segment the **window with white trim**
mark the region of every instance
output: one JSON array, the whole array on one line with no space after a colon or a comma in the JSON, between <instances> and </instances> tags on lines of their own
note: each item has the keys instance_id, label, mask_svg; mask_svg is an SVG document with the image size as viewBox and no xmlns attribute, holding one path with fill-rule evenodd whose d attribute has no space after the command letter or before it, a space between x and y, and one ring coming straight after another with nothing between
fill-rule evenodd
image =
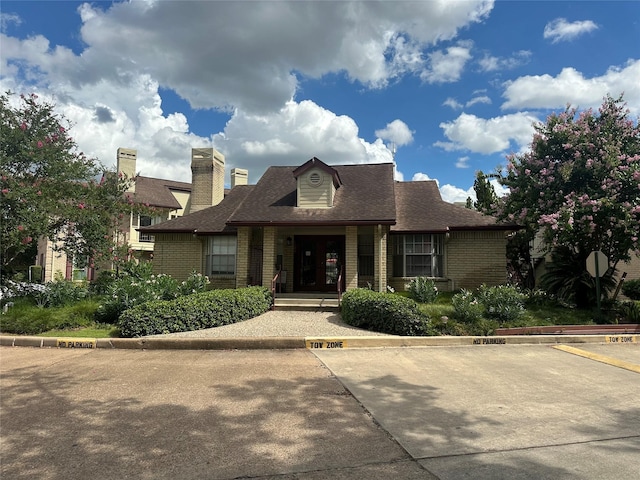
<instances>
[{"instance_id":1,"label":"window with white trim","mask_svg":"<svg viewBox=\"0 0 640 480\"><path fill-rule=\"evenodd\" d=\"M392 235L393 262L393 273L394 277L416 277L420 276L433 277L441 277L443 273L444 234L408 234L406 235Z\"/></svg>"},{"instance_id":2,"label":"window with white trim","mask_svg":"<svg viewBox=\"0 0 640 480\"><path fill-rule=\"evenodd\" d=\"M213 236L208 238L206 243L205 262L205 275L235 275L236 265L236 252L237 240L235 236L229 235L224 236Z\"/></svg>"},{"instance_id":3,"label":"window with white trim","mask_svg":"<svg viewBox=\"0 0 640 480\"><path fill-rule=\"evenodd\" d=\"M145 215L139 215L137 223L139 227L144 227L151 226L158 223L157 219L153 217ZM139 232L139 242L154 242L154 236L147 233L143 233Z\"/></svg>"}]
</instances>

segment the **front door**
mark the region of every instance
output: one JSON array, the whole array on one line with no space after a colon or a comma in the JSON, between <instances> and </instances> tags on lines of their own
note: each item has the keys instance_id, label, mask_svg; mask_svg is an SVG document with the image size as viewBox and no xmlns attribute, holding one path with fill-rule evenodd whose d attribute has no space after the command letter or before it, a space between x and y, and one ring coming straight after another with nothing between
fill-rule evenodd
<instances>
[{"instance_id":1,"label":"front door","mask_svg":"<svg viewBox=\"0 0 640 480\"><path fill-rule=\"evenodd\" d=\"M344 236L295 236L295 267L294 283L296 291L336 292L338 279L344 260L345 241ZM344 290L344 275L343 280L342 290Z\"/></svg>"}]
</instances>

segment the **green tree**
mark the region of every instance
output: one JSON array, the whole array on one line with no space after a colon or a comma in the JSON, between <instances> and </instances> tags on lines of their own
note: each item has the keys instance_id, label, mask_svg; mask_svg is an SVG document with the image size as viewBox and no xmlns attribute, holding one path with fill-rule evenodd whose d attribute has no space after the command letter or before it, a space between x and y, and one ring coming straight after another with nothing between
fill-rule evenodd
<instances>
[{"instance_id":1,"label":"green tree","mask_svg":"<svg viewBox=\"0 0 640 480\"><path fill-rule=\"evenodd\" d=\"M85 262L109 257L113 247L113 233L120 220L131 211L131 205L125 200L126 180L107 170L95 160L78 151L77 145L69 134L70 122L55 113L53 105L39 101L36 95L16 97L9 93L0 95L0 146L1 262L2 273L10 273L17 259L31 249L41 236L59 242L59 248L77 260Z\"/></svg>"},{"instance_id":2,"label":"green tree","mask_svg":"<svg viewBox=\"0 0 640 480\"><path fill-rule=\"evenodd\" d=\"M537 231L543 234L545 250L551 252L562 247L563 252L571 252L570 258L577 264L575 269L563 269L569 276L586 269L586 258L592 250L601 250L608 256L610 263L609 276L620 261L627 261L634 255L640 255L640 127L637 119L633 120L621 96L617 99L607 96L597 113L590 109L578 113L576 108L567 108L563 113L550 115L545 123L536 124L530 152L508 156L507 172L499 181L510 190L500 211L501 219L525 225L526 240L532 240ZM590 298L581 291L584 287L584 282L573 282L577 287L570 293L574 300Z\"/></svg>"},{"instance_id":3,"label":"green tree","mask_svg":"<svg viewBox=\"0 0 640 480\"><path fill-rule=\"evenodd\" d=\"M487 215L495 215L498 208L498 198L494 188L490 181L490 179L495 177L495 175L486 175L481 171L477 171L473 187L476 194L476 201L472 204L476 210Z\"/></svg>"}]
</instances>

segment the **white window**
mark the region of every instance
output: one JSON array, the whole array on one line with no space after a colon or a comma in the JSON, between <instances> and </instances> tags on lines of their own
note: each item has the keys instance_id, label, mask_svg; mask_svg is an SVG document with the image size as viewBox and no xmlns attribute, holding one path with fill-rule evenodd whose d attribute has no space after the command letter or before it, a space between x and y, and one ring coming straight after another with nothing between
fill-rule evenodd
<instances>
[{"instance_id":1,"label":"white window","mask_svg":"<svg viewBox=\"0 0 640 480\"><path fill-rule=\"evenodd\" d=\"M234 275L236 267L236 236L213 236L208 238L206 243L205 262L205 271L207 275Z\"/></svg>"},{"instance_id":2,"label":"white window","mask_svg":"<svg viewBox=\"0 0 640 480\"><path fill-rule=\"evenodd\" d=\"M433 277L439 277L443 275L443 235L433 234L409 234L407 235L396 235L392 236L393 259L393 275L396 277L416 277L420 276Z\"/></svg>"},{"instance_id":3,"label":"white window","mask_svg":"<svg viewBox=\"0 0 640 480\"><path fill-rule=\"evenodd\" d=\"M156 219L150 216L140 215L138 223L140 227L144 227L153 225L157 223ZM146 233L139 233L139 242L154 242L154 236L150 234Z\"/></svg>"}]
</instances>

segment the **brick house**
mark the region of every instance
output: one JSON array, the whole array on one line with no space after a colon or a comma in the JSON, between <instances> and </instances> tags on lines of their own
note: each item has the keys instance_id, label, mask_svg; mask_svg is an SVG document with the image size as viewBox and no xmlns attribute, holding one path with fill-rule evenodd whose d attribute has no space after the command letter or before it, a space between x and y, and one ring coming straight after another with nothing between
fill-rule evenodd
<instances>
[{"instance_id":1,"label":"brick house","mask_svg":"<svg viewBox=\"0 0 640 480\"><path fill-rule=\"evenodd\" d=\"M117 231L113 232L115 243L119 245L128 245L133 251L134 257L143 261L151 259L154 248L154 240L153 235L138 232L137 228L154 225L176 218L196 209L211 205L211 200L205 205L193 203L191 197L191 184L187 183L138 175L136 170L137 150L120 148L117 151L117 171L126 177L133 180L126 194L133 202L153 207L154 215L142 215L135 213L124 219ZM86 262L75 260L56 248L54 242L45 237L39 240L36 264L43 267L43 281L47 282L53 280L58 273L68 280L94 280L97 269L86 266ZM194 149L193 154L196 157L211 153L206 149ZM102 268L112 268L109 264Z\"/></svg>"},{"instance_id":2,"label":"brick house","mask_svg":"<svg viewBox=\"0 0 640 480\"><path fill-rule=\"evenodd\" d=\"M298 167L270 166L256 185L236 184L225 194L220 180L224 174L224 158L215 151L206 158L192 158L192 199L202 192L203 203L212 201L211 206L160 224L139 227L140 234L154 235L154 271L184 279L194 270L208 275L214 288L237 288L249 285L270 286L276 275L280 290L288 292L333 292L368 286L382 292L389 286L402 291L414 276L432 277L442 291L476 287L481 284L500 284L506 281L506 241L515 226L497 224L495 219L463 207L444 202L434 181L395 182L393 164L328 165L315 157Z\"/></svg>"}]
</instances>

